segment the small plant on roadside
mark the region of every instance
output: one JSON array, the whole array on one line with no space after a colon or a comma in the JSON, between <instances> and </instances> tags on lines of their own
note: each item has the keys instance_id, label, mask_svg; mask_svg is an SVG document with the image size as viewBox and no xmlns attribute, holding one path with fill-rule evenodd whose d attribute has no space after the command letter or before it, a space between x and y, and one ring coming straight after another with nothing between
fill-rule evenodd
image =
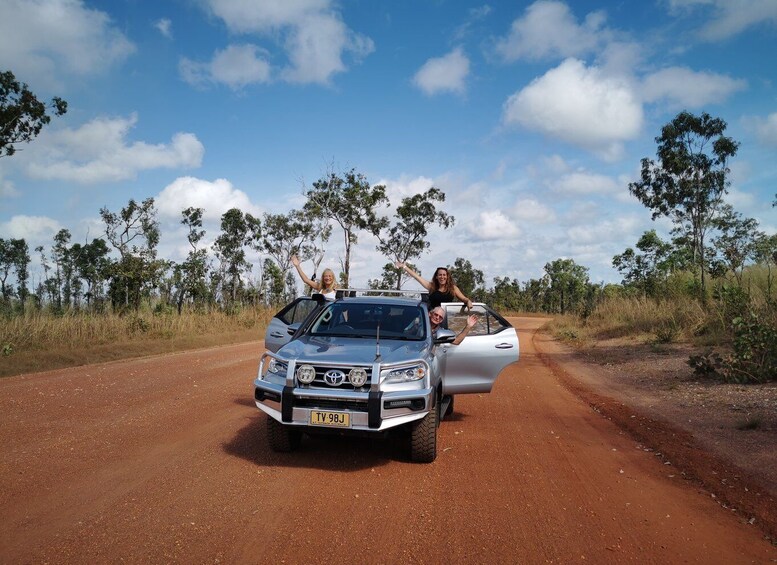
<instances>
[{"instance_id":1,"label":"small plant on roadside","mask_svg":"<svg viewBox=\"0 0 777 565\"><path fill-rule=\"evenodd\" d=\"M676 342L681 334L681 329L677 323L673 321L669 321L664 323L655 330L655 342L659 344L667 344Z\"/></svg>"},{"instance_id":2,"label":"small plant on roadside","mask_svg":"<svg viewBox=\"0 0 777 565\"><path fill-rule=\"evenodd\" d=\"M14 349L13 344L9 343L5 343L2 347L2 355L5 356L9 356L13 353Z\"/></svg>"},{"instance_id":3,"label":"small plant on roadside","mask_svg":"<svg viewBox=\"0 0 777 565\"><path fill-rule=\"evenodd\" d=\"M713 351L698 355L694 355L689 358L688 363L696 375L703 378L722 378L722 370L724 365L724 361L720 354Z\"/></svg>"}]
</instances>

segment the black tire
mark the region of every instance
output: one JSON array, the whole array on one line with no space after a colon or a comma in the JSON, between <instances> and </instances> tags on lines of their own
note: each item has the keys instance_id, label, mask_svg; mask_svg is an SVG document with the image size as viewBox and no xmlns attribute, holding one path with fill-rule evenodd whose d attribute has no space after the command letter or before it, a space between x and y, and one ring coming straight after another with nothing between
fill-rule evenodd
<instances>
[{"instance_id":1,"label":"black tire","mask_svg":"<svg viewBox=\"0 0 777 565\"><path fill-rule=\"evenodd\" d=\"M267 433L269 444L272 450L276 452L292 452L299 448L301 441L302 431L294 427L285 425L268 416L267 423Z\"/></svg>"},{"instance_id":2,"label":"black tire","mask_svg":"<svg viewBox=\"0 0 777 565\"><path fill-rule=\"evenodd\" d=\"M436 459L437 453L437 431L439 420L439 403L435 402L434 408L422 419L413 423L411 430L410 452L411 460L415 462L430 463Z\"/></svg>"}]
</instances>

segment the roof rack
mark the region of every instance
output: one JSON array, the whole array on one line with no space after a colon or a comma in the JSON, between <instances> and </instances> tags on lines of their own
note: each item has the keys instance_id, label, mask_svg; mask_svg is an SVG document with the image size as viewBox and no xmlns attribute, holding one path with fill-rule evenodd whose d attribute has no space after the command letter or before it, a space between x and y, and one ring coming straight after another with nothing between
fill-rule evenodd
<instances>
[{"instance_id":1,"label":"roof rack","mask_svg":"<svg viewBox=\"0 0 777 565\"><path fill-rule=\"evenodd\" d=\"M429 293L425 290L407 290L385 289L360 289L351 288L347 289L336 289L336 298L338 299L346 297L367 296L388 296L413 297L417 297L423 302L428 302Z\"/></svg>"}]
</instances>

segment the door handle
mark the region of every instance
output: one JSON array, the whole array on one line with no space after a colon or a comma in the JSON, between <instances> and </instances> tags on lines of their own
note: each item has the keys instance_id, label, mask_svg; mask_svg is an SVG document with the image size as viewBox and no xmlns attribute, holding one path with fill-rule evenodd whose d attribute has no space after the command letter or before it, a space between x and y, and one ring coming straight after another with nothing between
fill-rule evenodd
<instances>
[{"instance_id":1,"label":"door handle","mask_svg":"<svg viewBox=\"0 0 777 565\"><path fill-rule=\"evenodd\" d=\"M278 332L274 332L270 334L272 336L270 337L281 338L285 336L282 333Z\"/></svg>"},{"instance_id":2,"label":"door handle","mask_svg":"<svg viewBox=\"0 0 777 565\"><path fill-rule=\"evenodd\" d=\"M496 344L495 348L500 349L508 349L513 348L513 345L509 343L501 343L497 345Z\"/></svg>"}]
</instances>

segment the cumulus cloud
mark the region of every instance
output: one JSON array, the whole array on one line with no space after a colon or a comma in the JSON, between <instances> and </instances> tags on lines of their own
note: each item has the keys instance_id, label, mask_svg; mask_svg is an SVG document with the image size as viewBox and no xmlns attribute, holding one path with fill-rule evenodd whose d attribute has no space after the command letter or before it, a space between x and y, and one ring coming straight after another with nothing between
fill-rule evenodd
<instances>
[{"instance_id":1,"label":"cumulus cloud","mask_svg":"<svg viewBox=\"0 0 777 565\"><path fill-rule=\"evenodd\" d=\"M172 23L170 19L166 18L161 18L154 23L154 27L165 37L172 40Z\"/></svg>"},{"instance_id":2,"label":"cumulus cloud","mask_svg":"<svg viewBox=\"0 0 777 565\"><path fill-rule=\"evenodd\" d=\"M564 58L578 56L591 52L598 48L603 38L605 15L599 11L588 14L582 24L578 24L568 6L564 2L540 0L530 5L527 9L524 16L514 21L509 34L497 42L496 51L505 60L510 62L522 59L536 60L553 57Z\"/></svg>"},{"instance_id":3,"label":"cumulus cloud","mask_svg":"<svg viewBox=\"0 0 777 565\"><path fill-rule=\"evenodd\" d=\"M279 42L288 59L288 65L278 73L287 82L327 84L333 75L347 69L343 56L349 53L357 62L374 50L374 44L371 39L348 28L330 0L265 0L261 2L248 2L241 0L207 0L208 9L217 17L223 20L230 31L237 34L257 34Z\"/></svg>"},{"instance_id":4,"label":"cumulus cloud","mask_svg":"<svg viewBox=\"0 0 777 565\"><path fill-rule=\"evenodd\" d=\"M155 199L155 206L161 216L180 221L182 211L189 207L202 208L204 212L203 216L205 220L218 221L226 211L232 208L238 208L244 212L250 213L256 216L261 214L262 210L253 204L246 193L235 188L228 180L220 179L211 182L193 177L179 177L163 189Z\"/></svg>"},{"instance_id":5,"label":"cumulus cloud","mask_svg":"<svg viewBox=\"0 0 777 565\"><path fill-rule=\"evenodd\" d=\"M503 120L504 125L517 125L576 145L593 152L607 160L613 160L622 153L622 142L636 137L642 127L643 119L642 108L628 81L619 77L606 75L596 67L586 67L582 61L569 59L508 98L504 105Z\"/></svg>"},{"instance_id":6,"label":"cumulus cloud","mask_svg":"<svg viewBox=\"0 0 777 565\"><path fill-rule=\"evenodd\" d=\"M569 195L615 194L622 190L622 186L617 182L608 176L593 173L583 172L573 172L562 176L547 183L553 191L564 194Z\"/></svg>"},{"instance_id":7,"label":"cumulus cloud","mask_svg":"<svg viewBox=\"0 0 777 565\"><path fill-rule=\"evenodd\" d=\"M652 102L663 99L667 100L674 108L700 108L715 103L723 102L728 96L747 87L747 81L715 73L694 71L684 67L670 67L648 75L643 80L641 91L645 101Z\"/></svg>"},{"instance_id":8,"label":"cumulus cloud","mask_svg":"<svg viewBox=\"0 0 777 565\"><path fill-rule=\"evenodd\" d=\"M634 236L643 225L643 221L639 218L635 216L620 218L613 221L600 221L595 224L578 225L567 230L567 235L570 241L574 242L578 245L594 244L608 242L616 242L631 241L636 238Z\"/></svg>"},{"instance_id":9,"label":"cumulus cloud","mask_svg":"<svg viewBox=\"0 0 777 565\"><path fill-rule=\"evenodd\" d=\"M100 72L114 64L123 60L135 51L135 46L118 30L105 12L87 8L81 0L5 0L0 3L0 68L12 68L17 78L56 89L69 77L84 76Z\"/></svg>"},{"instance_id":10,"label":"cumulus cloud","mask_svg":"<svg viewBox=\"0 0 777 565\"><path fill-rule=\"evenodd\" d=\"M452 92L458 94L464 94L466 87L466 79L469 73L469 60L459 47L444 56L437 58L432 58L426 61L413 77L413 83L427 95L432 95L447 92Z\"/></svg>"},{"instance_id":11,"label":"cumulus cloud","mask_svg":"<svg viewBox=\"0 0 777 565\"><path fill-rule=\"evenodd\" d=\"M537 224L548 224L556 221L556 215L553 209L545 205L534 199L519 199L512 208L512 216L517 220Z\"/></svg>"},{"instance_id":12,"label":"cumulus cloud","mask_svg":"<svg viewBox=\"0 0 777 565\"><path fill-rule=\"evenodd\" d=\"M382 179L374 184L386 186L386 193L392 206L398 205L403 198L423 193L435 186L434 180L424 176L420 176L412 178L406 176L402 176L398 179Z\"/></svg>"},{"instance_id":13,"label":"cumulus cloud","mask_svg":"<svg viewBox=\"0 0 777 565\"><path fill-rule=\"evenodd\" d=\"M750 118L746 120L746 124L755 132L756 136L761 143L767 146L773 147L777 147L777 112L771 114L765 118Z\"/></svg>"},{"instance_id":14,"label":"cumulus cloud","mask_svg":"<svg viewBox=\"0 0 777 565\"><path fill-rule=\"evenodd\" d=\"M254 45L245 44L241 45L230 45L226 49L216 52L210 62L202 63L183 58L179 64L179 70L183 79L191 85L202 85L208 83L222 83L236 90L253 83L265 83L270 80L271 70L266 51Z\"/></svg>"},{"instance_id":15,"label":"cumulus cloud","mask_svg":"<svg viewBox=\"0 0 777 565\"><path fill-rule=\"evenodd\" d=\"M777 4L772 0L669 0L670 8L673 12L684 11L701 8L711 10L712 14L709 20L702 27L699 32L700 37L708 41L716 41L725 39L738 34L749 28L763 23L773 25L777 24Z\"/></svg>"},{"instance_id":16,"label":"cumulus cloud","mask_svg":"<svg viewBox=\"0 0 777 565\"><path fill-rule=\"evenodd\" d=\"M17 215L12 217L9 221L0 223L0 233L4 234L4 237L17 239L24 238L30 248L45 242L49 243L53 237L62 227L60 223L53 219L42 216Z\"/></svg>"},{"instance_id":17,"label":"cumulus cloud","mask_svg":"<svg viewBox=\"0 0 777 565\"><path fill-rule=\"evenodd\" d=\"M135 114L127 118L97 118L76 129L65 129L57 131L44 131L33 146L21 157L27 174L34 178L52 180L64 180L82 183L113 182L133 178L139 171L159 168L200 167L205 148L193 133L176 133L169 144L150 144L143 142L129 143L127 139L129 132L138 120Z\"/></svg>"},{"instance_id":18,"label":"cumulus cloud","mask_svg":"<svg viewBox=\"0 0 777 565\"><path fill-rule=\"evenodd\" d=\"M518 237L521 232L517 225L503 213L498 211L484 211L479 214L476 221L471 222L468 227L468 230L473 237L479 240L503 240L506 238Z\"/></svg>"}]
</instances>

